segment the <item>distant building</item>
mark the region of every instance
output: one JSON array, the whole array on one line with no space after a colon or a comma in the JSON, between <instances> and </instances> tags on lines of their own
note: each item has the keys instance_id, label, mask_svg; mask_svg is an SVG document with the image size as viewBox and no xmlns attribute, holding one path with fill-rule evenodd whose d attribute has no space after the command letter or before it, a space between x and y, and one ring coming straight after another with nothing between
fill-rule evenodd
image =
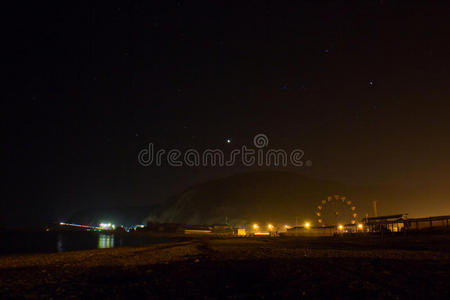
<instances>
[{"instance_id":1,"label":"distant building","mask_svg":"<svg viewBox=\"0 0 450 300\"><path fill-rule=\"evenodd\" d=\"M326 226L316 227L312 226L308 227L302 226L298 226L300 227L293 227L286 230L285 232L281 232L280 235L287 236L333 236L336 232L336 227L334 226Z\"/></svg>"},{"instance_id":2,"label":"distant building","mask_svg":"<svg viewBox=\"0 0 450 300\"><path fill-rule=\"evenodd\" d=\"M233 231L233 227L231 225L225 224L212 224L211 227L212 231L216 233L224 233L231 232Z\"/></svg>"},{"instance_id":3,"label":"distant building","mask_svg":"<svg viewBox=\"0 0 450 300\"><path fill-rule=\"evenodd\" d=\"M450 217L448 214L447 216L438 216L423 218L418 218L408 219L404 221L404 226L407 231L412 231L435 230L441 230L450 231L449 223Z\"/></svg>"},{"instance_id":4,"label":"distant building","mask_svg":"<svg viewBox=\"0 0 450 300\"><path fill-rule=\"evenodd\" d=\"M404 222L407 218L407 214L398 214L394 215L390 215L373 217L364 218L363 221L366 231L373 232L399 232L404 230Z\"/></svg>"},{"instance_id":5,"label":"distant building","mask_svg":"<svg viewBox=\"0 0 450 300\"><path fill-rule=\"evenodd\" d=\"M247 234L247 233L245 228L238 228L236 231L236 235L240 237L248 235Z\"/></svg>"},{"instance_id":6,"label":"distant building","mask_svg":"<svg viewBox=\"0 0 450 300\"><path fill-rule=\"evenodd\" d=\"M184 234L191 235L198 235L211 234L212 232L211 227L207 226L197 225L184 225Z\"/></svg>"},{"instance_id":7,"label":"distant building","mask_svg":"<svg viewBox=\"0 0 450 300\"><path fill-rule=\"evenodd\" d=\"M398 214L396 215L392 215L376 217L367 218L363 219L367 231L372 232L407 232L430 231L440 231L438 230L446 231L450 230L449 224L450 216L438 216L422 218L407 218L407 214Z\"/></svg>"}]
</instances>

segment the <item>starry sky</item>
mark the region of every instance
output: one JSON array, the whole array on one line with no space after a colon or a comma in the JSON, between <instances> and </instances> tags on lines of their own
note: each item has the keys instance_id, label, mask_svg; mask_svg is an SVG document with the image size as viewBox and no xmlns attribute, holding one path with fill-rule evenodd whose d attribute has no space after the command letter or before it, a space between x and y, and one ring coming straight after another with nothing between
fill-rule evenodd
<instances>
[{"instance_id":1,"label":"starry sky","mask_svg":"<svg viewBox=\"0 0 450 300\"><path fill-rule=\"evenodd\" d=\"M287 149L300 148L313 163L312 167L290 170L309 176L334 180L353 185L390 186L405 192L395 204L391 199L382 204L385 212L397 212L400 206L414 215L450 214L450 157L450 104L450 23L445 5L419 1L383 1L295 1L120 1L76 3L24 3L4 7L3 67L7 80L3 88L2 121L3 141L1 146L3 171L0 225L9 224L19 218L30 224L51 222L83 208L123 205L143 205L160 201L196 183L257 168L231 167L204 168L142 167L137 162L137 152L151 142L161 148L194 149L218 148L227 151L242 145L251 145L255 134L264 133L269 137L271 147Z\"/></svg>"}]
</instances>

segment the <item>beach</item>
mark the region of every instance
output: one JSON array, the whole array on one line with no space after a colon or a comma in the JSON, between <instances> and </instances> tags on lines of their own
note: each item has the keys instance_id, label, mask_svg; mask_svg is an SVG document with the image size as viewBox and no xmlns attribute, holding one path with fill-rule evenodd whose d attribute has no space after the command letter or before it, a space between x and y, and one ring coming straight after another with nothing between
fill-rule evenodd
<instances>
[{"instance_id":1,"label":"beach","mask_svg":"<svg viewBox=\"0 0 450 300\"><path fill-rule=\"evenodd\" d=\"M126 247L44 254L10 255L0 257L0 298L56 299L61 298L108 298L113 299L134 298L149 299L172 298L272 298L276 297L305 298L448 298L450 285L450 239L448 235L436 236L369 238L226 238L196 237L189 241L176 242L138 247Z\"/></svg>"}]
</instances>

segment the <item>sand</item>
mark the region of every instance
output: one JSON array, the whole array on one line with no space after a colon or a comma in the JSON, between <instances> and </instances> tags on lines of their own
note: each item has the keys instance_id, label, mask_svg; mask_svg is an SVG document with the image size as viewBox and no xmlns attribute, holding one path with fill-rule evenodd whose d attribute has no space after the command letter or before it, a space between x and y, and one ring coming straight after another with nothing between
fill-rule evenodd
<instances>
[{"instance_id":1,"label":"sand","mask_svg":"<svg viewBox=\"0 0 450 300\"><path fill-rule=\"evenodd\" d=\"M113 299L136 298L144 299L179 298L316 298L448 298L450 285L450 236L426 237L360 238L241 238L229 239L195 238L191 241L161 244L144 247L129 247L48 254L0 256L0 298L43 298L109 298Z\"/></svg>"}]
</instances>

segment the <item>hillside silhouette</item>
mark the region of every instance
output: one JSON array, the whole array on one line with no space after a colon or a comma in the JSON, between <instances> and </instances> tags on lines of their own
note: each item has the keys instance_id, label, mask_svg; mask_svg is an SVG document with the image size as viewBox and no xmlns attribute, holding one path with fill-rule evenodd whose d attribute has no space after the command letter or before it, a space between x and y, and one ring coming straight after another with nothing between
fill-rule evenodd
<instances>
[{"instance_id":1,"label":"hillside silhouette","mask_svg":"<svg viewBox=\"0 0 450 300\"><path fill-rule=\"evenodd\" d=\"M149 215L146 220L154 222L168 222L192 224L202 224L223 223L227 222L234 225L247 224L251 222L272 222L294 224L297 217L300 223L307 219L315 221L314 210L319 203L329 195L340 194L347 194L348 190L345 186L336 182L309 178L295 173L272 171L256 172L242 173L193 186L187 189L182 193L172 198L165 204L163 209Z\"/></svg>"}]
</instances>

